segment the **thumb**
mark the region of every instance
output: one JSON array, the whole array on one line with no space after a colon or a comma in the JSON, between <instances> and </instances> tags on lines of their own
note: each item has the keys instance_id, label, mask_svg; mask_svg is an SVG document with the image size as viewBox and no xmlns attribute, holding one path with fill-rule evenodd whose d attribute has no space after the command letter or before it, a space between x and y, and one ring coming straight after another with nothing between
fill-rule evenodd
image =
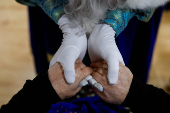
<instances>
[{"instance_id":1,"label":"thumb","mask_svg":"<svg viewBox=\"0 0 170 113\"><path fill-rule=\"evenodd\" d=\"M109 57L107 61L108 67L108 80L110 85L115 85L117 82L118 78L119 66L119 62L116 58L112 57Z\"/></svg>"},{"instance_id":2,"label":"thumb","mask_svg":"<svg viewBox=\"0 0 170 113\"><path fill-rule=\"evenodd\" d=\"M60 62L63 67L64 73L65 78L68 84L73 84L75 81L76 74L75 73L75 61L77 58L73 55L68 55L67 57L66 55L64 59L66 59L62 62Z\"/></svg>"},{"instance_id":3,"label":"thumb","mask_svg":"<svg viewBox=\"0 0 170 113\"><path fill-rule=\"evenodd\" d=\"M50 63L50 67L51 66L57 62L60 62L61 66L62 65L64 72L65 78L68 84L73 84L75 80L75 68L74 70L75 61L78 57L79 55L79 51L76 47L72 46L65 47L65 46L63 43L62 46L60 48L56 53Z\"/></svg>"}]
</instances>

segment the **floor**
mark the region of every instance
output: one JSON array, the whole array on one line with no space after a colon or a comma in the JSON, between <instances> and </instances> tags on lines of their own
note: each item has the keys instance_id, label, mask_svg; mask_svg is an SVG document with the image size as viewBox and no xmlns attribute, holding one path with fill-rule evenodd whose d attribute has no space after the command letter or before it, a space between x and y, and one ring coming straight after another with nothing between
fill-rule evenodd
<instances>
[{"instance_id":1,"label":"floor","mask_svg":"<svg viewBox=\"0 0 170 113\"><path fill-rule=\"evenodd\" d=\"M34 71L34 65L32 57L30 48L29 39L28 20L27 7L24 6L17 3L13 0L0 0L0 52L1 50L0 57L0 106L6 103L10 100L12 96L20 90L27 79L33 79L36 75ZM156 45L154 53L152 65L150 73L150 77L148 83L152 84L158 87L163 88L168 92L170 92L169 90L170 86L170 46L169 48L170 42L170 19L169 21L170 16L170 12L164 12L163 18L162 21L160 28Z\"/></svg>"}]
</instances>

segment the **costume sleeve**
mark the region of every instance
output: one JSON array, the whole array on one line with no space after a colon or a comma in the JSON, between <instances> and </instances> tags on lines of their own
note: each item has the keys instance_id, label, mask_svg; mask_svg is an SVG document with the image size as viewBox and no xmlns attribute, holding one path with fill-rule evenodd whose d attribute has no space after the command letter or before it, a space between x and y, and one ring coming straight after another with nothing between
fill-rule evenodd
<instances>
[{"instance_id":1,"label":"costume sleeve","mask_svg":"<svg viewBox=\"0 0 170 113\"><path fill-rule=\"evenodd\" d=\"M34 0L16 0L16 2L17 2L24 5L31 6L37 6L36 1Z\"/></svg>"},{"instance_id":2,"label":"costume sleeve","mask_svg":"<svg viewBox=\"0 0 170 113\"><path fill-rule=\"evenodd\" d=\"M64 14L65 14L64 9L65 6L68 2L68 0L15 0L18 2L25 5L32 6L37 6L41 7L42 10L54 21L55 21L56 24L58 24L58 21L60 17Z\"/></svg>"},{"instance_id":3,"label":"costume sleeve","mask_svg":"<svg viewBox=\"0 0 170 113\"><path fill-rule=\"evenodd\" d=\"M0 113L35 113L35 112L40 113L47 113L48 109L49 111L51 107L51 104L57 103L57 102L61 101L61 100L53 88L50 82L48 77L48 73L46 72L44 73L42 73L35 78L35 79L31 81L32 80L27 80L25 84L21 90L15 95L12 98L8 103L8 104L2 106L0 110Z\"/></svg>"},{"instance_id":4,"label":"costume sleeve","mask_svg":"<svg viewBox=\"0 0 170 113\"><path fill-rule=\"evenodd\" d=\"M135 16L140 20L144 22L148 22L152 17L155 11L155 9L150 9L152 10L147 10L143 11L139 10L136 11L136 15Z\"/></svg>"},{"instance_id":5,"label":"costume sleeve","mask_svg":"<svg viewBox=\"0 0 170 113\"><path fill-rule=\"evenodd\" d=\"M146 22L150 20L154 12L154 8L153 10L140 11L138 10L122 9L118 9L114 10L109 10L106 14L106 18L102 21L100 22L105 23L109 25L114 29L116 33L116 37L126 28L129 22L132 18L136 16L139 20L144 21Z\"/></svg>"},{"instance_id":6,"label":"costume sleeve","mask_svg":"<svg viewBox=\"0 0 170 113\"><path fill-rule=\"evenodd\" d=\"M157 88L151 85L148 85L141 82L134 77L132 81L130 89L128 94L125 100L122 104L122 106L129 107L132 109L132 112L137 113L159 113L164 113L170 111L169 107L170 105L170 95L168 94L162 89Z\"/></svg>"}]
</instances>

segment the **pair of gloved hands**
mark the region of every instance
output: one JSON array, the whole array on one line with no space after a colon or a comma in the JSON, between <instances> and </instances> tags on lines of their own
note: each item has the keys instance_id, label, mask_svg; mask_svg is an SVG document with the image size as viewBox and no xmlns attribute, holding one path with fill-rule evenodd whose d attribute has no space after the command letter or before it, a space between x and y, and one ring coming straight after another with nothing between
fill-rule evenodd
<instances>
[{"instance_id":1,"label":"pair of gloved hands","mask_svg":"<svg viewBox=\"0 0 170 113\"><path fill-rule=\"evenodd\" d=\"M63 67L66 81L70 84L74 83L76 74L75 73L75 69L74 65L77 58L83 59L88 47L88 52L92 63L93 62L103 60L107 61L108 67L108 80L111 85L117 84L116 83L118 79L119 65L119 63L125 64L115 42L115 32L111 26L106 24L98 24L93 30L88 40L87 39L86 34L82 32L82 27L79 25L74 23L74 25L69 19L69 15L65 14L59 19L58 24L63 33L63 40L62 44L54 56L50 63L50 67L56 63L56 62L60 62ZM79 83L83 83L83 81Z\"/></svg>"}]
</instances>

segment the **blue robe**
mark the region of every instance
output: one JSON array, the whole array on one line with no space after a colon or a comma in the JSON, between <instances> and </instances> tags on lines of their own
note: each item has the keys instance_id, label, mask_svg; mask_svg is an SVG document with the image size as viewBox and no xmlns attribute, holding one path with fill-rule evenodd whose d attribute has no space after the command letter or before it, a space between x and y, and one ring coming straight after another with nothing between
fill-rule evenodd
<instances>
[{"instance_id":1,"label":"blue robe","mask_svg":"<svg viewBox=\"0 0 170 113\"><path fill-rule=\"evenodd\" d=\"M46 113L130 113L123 107L112 104L109 104L105 102L104 102L97 96L93 96L95 97L90 97L82 98L75 100L72 101L68 103L64 102L58 103L51 105L51 109Z\"/></svg>"}]
</instances>

